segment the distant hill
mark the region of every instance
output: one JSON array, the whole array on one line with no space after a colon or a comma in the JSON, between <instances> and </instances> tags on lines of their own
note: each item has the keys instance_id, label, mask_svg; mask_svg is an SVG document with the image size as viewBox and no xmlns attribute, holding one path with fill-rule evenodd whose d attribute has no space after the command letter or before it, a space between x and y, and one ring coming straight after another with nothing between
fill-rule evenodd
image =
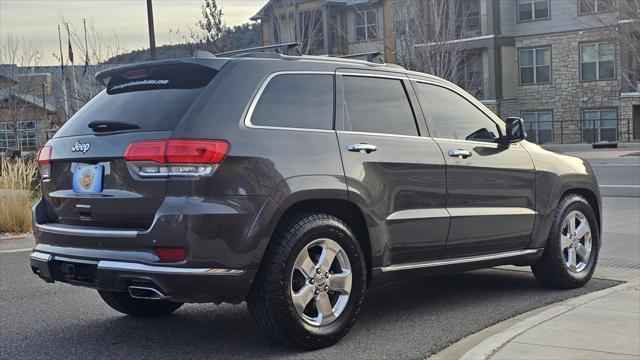
<instances>
[{"instance_id":1,"label":"distant hill","mask_svg":"<svg viewBox=\"0 0 640 360\"><path fill-rule=\"evenodd\" d=\"M228 50L242 49L261 45L260 25L255 23L247 23L228 28L223 35L223 42L228 44ZM200 44L194 43L180 43L182 44L164 45L156 48L157 56L158 59L166 59L192 56L196 50L203 50ZM140 49L121 54L111 58L106 61L107 64L126 64L150 60L149 49Z\"/></svg>"}]
</instances>

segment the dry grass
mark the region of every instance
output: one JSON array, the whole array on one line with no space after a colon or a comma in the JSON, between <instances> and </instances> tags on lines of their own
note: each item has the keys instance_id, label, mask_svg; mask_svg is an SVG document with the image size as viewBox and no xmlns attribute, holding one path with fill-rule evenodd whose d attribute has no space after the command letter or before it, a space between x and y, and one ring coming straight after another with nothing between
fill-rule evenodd
<instances>
[{"instance_id":1,"label":"dry grass","mask_svg":"<svg viewBox=\"0 0 640 360\"><path fill-rule=\"evenodd\" d=\"M10 190L0 189L0 232L17 233L23 233L32 231L31 220L31 208L32 202L30 192L25 190Z\"/></svg>"},{"instance_id":2,"label":"dry grass","mask_svg":"<svg viewBox=\"0 0 640 360\"><path fill-rule=\"evenodd\" d=\"M35 180L38 170L37 163L33 161L20 159L13 161L2 159L0 161L0 232L22 233L31 231L31 207L37 195L38 187Z\"/></svg>"},{"instance_id":3,"label":"dry grass","mask_svg":"<svg viewBox=\"0 0 640 360\"><path fill-rule=\"evenodd\" d=\"M34 161L19 159L11 161L3 158L0 162L0 189L15 190L26 190L31 191L33 188L33 183L38 171L37 163Z\"/></svg>"}]
</instances>

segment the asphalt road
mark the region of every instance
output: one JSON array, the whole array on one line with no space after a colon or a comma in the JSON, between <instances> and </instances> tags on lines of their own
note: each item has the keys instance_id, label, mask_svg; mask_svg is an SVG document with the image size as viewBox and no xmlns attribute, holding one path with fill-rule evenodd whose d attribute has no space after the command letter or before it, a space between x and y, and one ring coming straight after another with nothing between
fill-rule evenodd
<instances>
[{"instance_id":1,"label":"asphalt road","mask_svg":"<svg viewBox=\"0 0 640 360\"><path fill-rule=\"evenodd\" d=\"M95 291L63 284L46 284L32 275L28 267L28 251L6 253L21 245L0 244L0 359L43 358L147 358L162 359L185 358L331 358L335 359L354 358L419 358L436 352L456 341L491 325L532 309L614 285L612 281L594 279L585 288L569 291L557 291L541 287L530 273L500 270L485 270L455 275L415 280L391 285L369 291L358 323L342 342L331 348L313 352L300 353L273 345L261 336L251 320L245 305L186 305L171 316L158 319L137 319L124 316L112 310L102 302ZM640 197L605 197L603 201L605 225L603 239L605 245L601 253L602 263L640 266ZM594 165L601 185L640 185L640 177L636 175L636 168L627 166L610 166L606 164Z\"/></svg>"},{"instance_id":2,"label":"asphalt road","mask_svg":"<svg viewBox=\"0 0 640 360\"><path fill-rule=\"evenodd\" d=\"M0 294L0 359L77 358L143 358L163 359L186 358L227 358L250 359L271 357L322 358L342 359L417 358L433 353L462 338L493 324L534 308L614 285L613 281L593 280L584 288L568 291L551 290L541 287L530 273L500 270L485 270L450 276L414 280L372 290L368 295L359 321L350 334L338 345L324 350L302 353L275 346L264 339L253 324L245 305L186 305L171 316L157 319L136 319L120 315L103 304L94 290L75 287L65 284L46 284L31 274L28 268L28 252L0 254L1 289Z\"/></svg>"}]
</instances>

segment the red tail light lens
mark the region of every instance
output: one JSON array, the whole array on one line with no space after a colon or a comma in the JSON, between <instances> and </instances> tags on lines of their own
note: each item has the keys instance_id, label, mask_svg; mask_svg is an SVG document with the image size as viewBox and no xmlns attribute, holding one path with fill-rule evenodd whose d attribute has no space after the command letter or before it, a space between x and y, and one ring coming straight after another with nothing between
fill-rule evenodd
<instances>
[{"instance_id":1,"label":"red tail light lens","mask_svg":"<svg viewBox=\"0 0 640 360\"><path fill-rule=\"evenodd\" d=\"M168 140L156 140L135 142L129 145L125 152L124 157L127 161L151 161L163 164L220 164L226 156L229 150L229 142L222 140L204 140L170 139Z\"/></svg>"},{"instance_id":2,"label":"red tail light lens","mask_svg":"<svg viewBox=\"0 0 640 360\"><path fill-rule=\"evenodd\" d=\"M167 141L163 140L153 140L151 141L143 141L131 143L125 151L124 158L128 161L151 161L163 164L166 163L166 156L165 158Z\"/></svg>"},{"instance_id":3,"label":"red tail light lens","mask_svg":"<svg viewBox=\"0 0 640 360\"><path fill-rule=\"evenodd\" d=\"M163 248L159 247L154 249L155 252L162 261L181 261L186 259L187 251L185 248Z\"/></svg>"},{"instance_id":4,"label":"red tail light lens","mask_svg":"<svg viewBox=\"0 0 640 360\"><path fill-rule=\"evenodd\" d=\"M40 151L38 157L38 164L41 165L46 164L50 164L51 162L52 148L49 146L44 146Z\"/></svg>"},{"instance_id":5,"label":"red tail light lens","mask_svg":"<svg viewBox=\"0 0 640 360\"><path fill-rule=\"evenodd\" d=\"M229 149L229 144L225 141L187 140L169 140L166 152L167 162L174 164L220 164L227 154Z\"/></svg>"},{"instance_id":6,"label":"red tail light lens","mask_svg":"<svg viewBox=\"0 0 640 360\"><path fill-rule=\"evenodd\" d=\"M38 155L38 163L41 175L44 180L50 178L51 174L52 152L52 148L49 146L44 146L40 151Z\"/></svg>"}]
</instances>

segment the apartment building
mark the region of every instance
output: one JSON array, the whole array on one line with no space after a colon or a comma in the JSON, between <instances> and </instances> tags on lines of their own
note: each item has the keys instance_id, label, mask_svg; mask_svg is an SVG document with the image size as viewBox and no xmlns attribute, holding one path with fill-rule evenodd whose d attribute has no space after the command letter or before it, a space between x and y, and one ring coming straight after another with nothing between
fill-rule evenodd
<instances>
[{"instance_id":1,"label":"apartment building","mask_svg":"<svg viewBox=\"0 0 640 360\"><path fill-rule=\"evenodd\" d=\"M620 14L615 11L612 0L303 0L270 0L251 20L261 21L263 42L301 41L307 54L350 54L375 51L383 52L385 61L398 63L408 68L435 73L456 82L502 117L521 116L526 120L530 140L540 143L590 143L606 141L622 142L640 140L640 60L625 47L613 40L606 26L617 24L621 32L638 25L638 13ZM434 64L434 59L440 59L445 64ZM425 55L429 63L425 67ZM445 56L437 51L450 54Z\"/></svg>"}]
</instances>

